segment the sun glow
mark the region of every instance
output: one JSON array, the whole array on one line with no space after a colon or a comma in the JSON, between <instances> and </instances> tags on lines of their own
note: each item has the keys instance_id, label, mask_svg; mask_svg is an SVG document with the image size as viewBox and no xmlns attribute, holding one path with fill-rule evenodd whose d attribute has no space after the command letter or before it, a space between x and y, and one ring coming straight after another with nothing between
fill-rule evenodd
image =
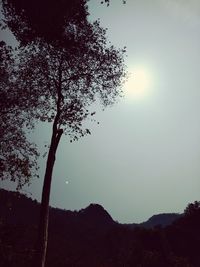
<instances>
[{"instance_id":1,"label":"sun glow","mask_svg":"<svg viewBox=\"0 0 200 267\"><path fill-rule=\"evenodd\" d=\"M124 86L124 88L125 96L130 99L131 98L137 99L146 97L149 93L152 86L152 76L149 71L144 68L140 67L138 67L133 69L132 69Z\"/></svg>"}]
</instances>

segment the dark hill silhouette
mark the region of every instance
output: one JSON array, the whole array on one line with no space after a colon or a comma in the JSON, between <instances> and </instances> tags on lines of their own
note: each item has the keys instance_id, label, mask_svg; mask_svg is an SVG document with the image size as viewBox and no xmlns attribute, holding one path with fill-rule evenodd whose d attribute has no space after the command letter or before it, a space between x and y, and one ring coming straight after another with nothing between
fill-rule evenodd
<instances>
[{"instance_id":1,"label":"dark hill silhouette","mask_svg":"<svg viewBox=\"0 0 200 267\"><path fill-rule=\"evenodd\" d=\"M172 213L164 213L160 214L154 215L153 216L149 218L146 222L141 223L140 225L146 228L152 228L156 226L161 226L166 227L164 226L170 225L176 220L183 216L182 214Z\"/></svg>"},{"instance_id":2,"label":"dark hill silhouette","mask_svg":"<svg viewBox=\"0 0 200 267\"><path fill-rule=\"evenodd\" d=\"M175 221L183 216L183 214L173 213L164 213L160 214L154 215L153 216L148 219L148 220L141 223L125 224L123 224L124 226L130 228L128 229L133 229L137 227L142 227L148 229L149 229L160 226L161 227L165 227L170 225Z\"/></svg>"},{"instance_id":3,"label":"dark hill silhouette","mask_svg":"<svg viewBox=\"0 0 200 267\"><path fill-rule=\"evenodd\" d=\"M55 208L50 208L50 216L49 239L47 258L47 267L100 267L132 267L136 266L149 267L200 267L199 249L200 245L200 203L189 206L191 207L185 214L180 217L176 214L162 214L152 216L148 221L141 224L120 224L114 221L105 209L101 206L97 204L91 204L86 208L79 211L67 211ZM11 267L16 266L25 267L30 266L34 255L38 226L39 204L35 201L27 197L16 192L9 192L5 190L0 190L0 267Z\"/></svg>"},{"instance_id":4,"label":"dark hill silhouette","mask_svg":"<svg viewBox=\"0 0 200 267\"><path fill-rule=\"evenodd\" d=\"M97 226L99 226L113 224L114 222L112 218L109 214L101 205L97 204L90 204L87 208L83 209L78 212L78 217L79 215L80 219L86 222L94 224Z\"/></svg>"},{"instance_id":5,"label":"dark hill silhouette","mask_svg":"<svg viewBox=\"0 0 200 267\"><path fill-rule=\"evenodd\" d=\"M0 214L4 214L8 223L14 224L18 223L22 223L37 224L39 216L39 203L35 200L33 200L24 195L17 192L13 192L1 189L0 190ZM91 204L87 207L78 211L74 211L64 210L56 208L50 208L50 215L53 220L60 221L61 225L72 223L80 223L96 225L97 227L102 226L116 224L110 215L101 205L97 204ZM169 225L174 221L180 217L181 215L174 213L167 213L163 214L154 215L149 219L145 222L138 224L133 223L131 224L123 224L133 229L136 226L141 226L145 228L152 228L158 225L165 226ZM25 212L26 216L23 216Z\"/></svg>"}]
</instances>

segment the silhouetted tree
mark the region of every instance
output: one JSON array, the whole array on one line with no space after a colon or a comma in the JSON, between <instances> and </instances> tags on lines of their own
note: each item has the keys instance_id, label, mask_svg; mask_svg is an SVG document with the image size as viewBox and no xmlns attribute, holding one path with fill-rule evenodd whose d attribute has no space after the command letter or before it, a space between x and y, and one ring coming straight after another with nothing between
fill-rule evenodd
<instances>
[{"instance_id":1,"label":"silhouetted tree","mask_svg":"<svg viewBox=\"0 0 200 267\"><path fill-rule=\"evenodd\" d=\"M196 216L194 215L198 216L196 215L200 216L200 201L196 201L193 203L188 204L188 205L185 210L184 213L186 216Z\"/></svg>"},{"instance_id":2,"label":"silhouetted tree","mask_svg":"<svg viewBox=\"0 0 200 267\"><path fill-rule=\"evenodd\" d=\"M31 122L30 117L30 103L24 102L25 97L20 95L20 90L15 86L11 86L14 72L14 61L12 56L11 47L7 47L1 42L1 85L1 104L1 126L2 130L0 135L1 149L0 168L1 172L0 179L8 178L13 181L17 181L17 188L20 189L24 184L29 182L31 177L36 176L37 162L38 153L33 143L27 140L24 130L24 126L33 127L27 121ZM72 31L73 25L81 27L87 19L88 12L86 4L88 0L72 0L68 1L40 0L29 1L23 0L2 0L2 4L4 17L4 26L8 27L22 46L25 46L31 43L46 42L46 43L61 42L65 41L65 45L75 53L74 47L79 48L82 46L78 44L78 40L74 41L72 37ZM10 83L9 90L9 95L7 88ZM18 100L23 97L23 101ZM68 26L67 31L65 26ZM110 1L104 1L107 3Z\"/></svg>"},{"instance_id":3,"label":"silhouetted tree","mask_svg":"<svg viewBox=\"0 0 200 267\"><path fill-rule=\"evenodd\" d=\"M108 7L110 4L110 2L112 2L112 0L102 0L101 3L102 4L106 3ZM121 0L123 4L126 4L126 0Z\"/></svg>"},{"instance_id":4,"label":"silhouetted tree","mask_svg":"<svg viewBox=\"0 0 200 267\"><path fill-rule=\"evenodd\" d=\"M29 182L32 176L37 176L36 172L37 168L37 159L38 153L34 144L27 140L24 129L25 124L31 128L31 124L29 123L32 112L31 106L28 104L29 100L24 95L26 94L19 89L16 84L16 68L15 59L12 53L12 48L8 46L3 42L0 42L0 122L1 126L0 137L0 180L9 179L17 183L17 189L20 189L24 184ZM26 111L28 106L28 112Z\"/></svg>"},{"instance_id":5,"label":"silhouetted tree","mask_svg":"<svg viewBox=\"0 0 200 267\"><path fill-rule=\"evenodd\" d=\"M2 11L5 18L1 22L4 27L8 27L12 32L21 45L26 45L34 41L35 42L41 39L47 42L52 42L53 40L57 40L62 39L65 32L65 26L71 23L78 25L81 25L83 21L87 19L88 11L86 4L87 4L88 0L69 0L65 1L61 0L28 0L2 0ZM111 0L98 0L103 4L104 2L109 7ZM125 4L127 0L121 0L122 3Z\"/></svg>"},{"instance_id":6,"label":"silhouetted tree","mask_svg":"<svg viewBox=\"0 0 200 267\"><path fill-rule=\"evenodd\" d=\"M12 83L16 78L16 68L12 48L5 45L5 43L1 41L0 50L0 55L1 59L0 64L0 102L1 128L0 139L1 145L0 150L1 154L0 161L0 179L9 179L17 182L17 189L20 189L25 183L29 183L31 177L39 175L34 171L38 169L36 160L39 155L34 144L27 140L24 129L26 125L26 134L27 132L27 127L33 128L31 117L33 117L32 112L35 112L36 103L38 100L37 93L30 102L28 96L29 92L20 90L20 86ZM1 21L1 25L10 29L20 44L20 46L25 46L33 42L37 44L40 42L51 43L56 41L57 43L61 40L65 39L65 47L67 44L69 48L76 45L71 38L71 33L67 37L66 29L66 25L77 25L81 26L82 22L87 20L87 11L86 0L72 0L68 1L40 0L33 1L19 0L2 0L2 10L4 17Z\"/></svg>"},{"instance_id":7,"label":"silhouetted tree","mask_svg":"<svg viewBox=\"0 0 200 267\"><path fill-rule=\"evenodd\" d=\"M85 20L88 14L86 4L88 0L69 0L65 1L61 0L28 0L30 1L22 0L2 0L2 10L5 18L3 21L3 25L9 28L15 36L21 45L26 45L32 42L36 42L42 39L43 41L47 42L51 42L57 40L62 39L65 32L65 27L71 23L79 25Z\"/></svg>"},{"instance_id":8,"label":"silhouetted tree","mask_svg":"<svg viewBox=\"0 0 200 267\"><path fill-rule=\"evenodd\" d=\"M16 88L19 92L23 92L21 100L28 104L27 109L29 114L29 108L30 106L32 119L44 121L52 122L52 134L46 166L41 205L41 212L39 240L39 261L36 266L44 266L47 245L50 189L53 169L58 145L63 132L69 135L74 141L80 137L91 132L87 129L83 129L82 125L82 121L87 117L95 112L89 112L89 106L98 98L102 105L106 106L114 103L121 91L120 88L121 80L125 74L124 70L123 57L124 50L117 50L112 46L108 48L105 37L106 31L99 26L99 21L92 24L87 22L87 12L86 1L59 1L59 3L52 1L34 1L14 0L3 0L3 10L5 17L5 22L15 35L20 42L21 46L16 60L15 79Z\"/></svg>"},{"instance_id":9,"label":"silhouetted tree","mask_svg":"<svg viewBox=\"0 0 200 267\"><path fill-rule=\"evenodd\" d=\"M25 47L21 47L16 62L17 67L15 71L17 88L24 92L24 98L35 108L32 114L33 118L37 120L52 122L52 133L46 166L41 205L41 212L39 240L39 261L36 266L44 266L47 245L50 189L53 169L56 157L56 153L59 142L63 132L69 135L74 141L80 137L91 132L87 129L83 129L82 122L85 118L95 113L89 111L89 107L98 98L103 106L108 106L115 102L121 91L120 87L121 81L125 74L123 60L123 56L124 50L117 50L112 46L108 48L105 36L106 31L99 26L99 22L89 23L85 21L84 25L69 24L65 29L67 33L67 39L63 38L62 45L60 41L52 43L41 42L37 45L31 44Z\"/></svg>"}]
</instances>

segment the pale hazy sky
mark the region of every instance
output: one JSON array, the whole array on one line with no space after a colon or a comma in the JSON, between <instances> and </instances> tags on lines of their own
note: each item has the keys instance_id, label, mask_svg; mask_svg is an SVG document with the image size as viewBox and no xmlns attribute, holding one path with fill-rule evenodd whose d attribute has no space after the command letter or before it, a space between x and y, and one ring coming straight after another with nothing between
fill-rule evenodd
<instances>
[{"instance_id":1,"label":"pale hazy sky","mask_svg":"<svg viewBox=\"0 0 200 267\"><path fill-rule=\"evenodd\" d=\"M112 0L110 7L100 4L100 0L90 0L90 6L91 20L100 18L101 25L108 28L108 37L111 42L118 47L127 46L127 53L126 62L129 71L138 75L142 71L143 79L147 81L143 92L138 96L130 92L134 83L132 79L127 86L129 91L119 103L103 112L98 111L96 118L101 124L90 123L92 134L71 144L67 136L63 136L59 147L52 184L51 205L62 208L71 210L84 208L91 203L99 203L109 212L114 219L123 222L142 222L154 214L166 212L182 212L188 203L199 199L200 187L200 52L200 1L188 0L127 0L127 4L123 5L121 0ZM36 129L31 138L37 142L43 152L44 141L49 141L51 130L48 126L42 125ZM33 197L40 198L42 187L45 159L41 159L40 181L35 182L26 190L32 193ZM140 86L141 80L136 85Z\"/></svg>"}]
</instances>

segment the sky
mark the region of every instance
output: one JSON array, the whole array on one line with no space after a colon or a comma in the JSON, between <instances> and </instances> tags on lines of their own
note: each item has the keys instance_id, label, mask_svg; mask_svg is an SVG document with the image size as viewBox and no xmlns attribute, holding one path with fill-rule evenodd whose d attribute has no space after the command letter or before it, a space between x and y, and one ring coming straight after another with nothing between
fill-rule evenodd
<instances>
[{"instance_id":1,"label":"sky","mask_svg":"<svg viewBox=\"0 0 200 267\"><path fill-rule=\"evenodd\" d=\"M183 212L188 203L199 200L200 186L200 56L199 48L200 40L200 2L193 0L128 0L125 6L121 0L112 0L110 6L103 5L97 0L91 0L89 5L90 17L91 22L99 17L102 26L108 28L107 36L109 41L117 47L128 47L125 60L129 74L129 79L124 86L124 97L112 107L102 112L99 107L93 107L97 110L96 119L101 123L88 122L92 134L81 139L77 142L70 143L67 136L62 137L58 150L53 176L50 205L68 210L78 210L87 206L91 203L97 203L103 206L114 219L122 223L136 223L144 221L154 214L173 212ZM41 152L44 153L44 145L50 141L51 126L47 124L40 124L29 138L37 143ZM34 198L40 199L46 158L40 157L40 179L35 181L23 191ZM2 182L2 186L12 189L14 185Z\"/></svg>"}]
</instances>

